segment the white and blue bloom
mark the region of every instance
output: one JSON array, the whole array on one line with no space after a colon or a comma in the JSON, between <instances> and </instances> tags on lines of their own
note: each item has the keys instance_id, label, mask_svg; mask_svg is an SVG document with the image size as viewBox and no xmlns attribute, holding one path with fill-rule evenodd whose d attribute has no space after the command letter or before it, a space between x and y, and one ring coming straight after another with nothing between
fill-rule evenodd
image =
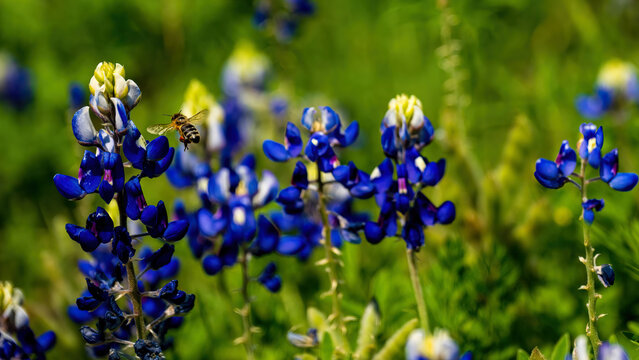
<instances>
[{"instance_id":1,"label":"white and blue bloom","mask_svg":"<svg viewBox=\"0 0 639 360\"><path fill-rule=\"evenodd\" d=\"M604 115L608 112L621 110L627 103L634 104L639 103L639 81L637 75L636 68L630 63L615 59L607 62L603 65L599 73L593 95L580 95L576 101L576 107L582 116L592 119L597 119Z\"/></svg>"}]
</instances>

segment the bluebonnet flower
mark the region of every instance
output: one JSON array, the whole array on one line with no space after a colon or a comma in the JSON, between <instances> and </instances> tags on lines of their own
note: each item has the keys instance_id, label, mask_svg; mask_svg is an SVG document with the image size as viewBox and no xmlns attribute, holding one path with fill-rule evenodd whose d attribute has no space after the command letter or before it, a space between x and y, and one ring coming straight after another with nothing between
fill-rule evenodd
<instances>
[{"instance_id":1,"label":"bluebonnet flower","mask_svg":"<svg viewBox=\"0 0 639 360\"><path fill-rule=\"evenodd\" d=\"M631 173L624 173L618 172L618 150L614 149L605 155L601 156L604 140L604 136L602 127L597 128L596 126L590 123L585 123L580 126L580 131L583 137L578 141L579 157L593 168L599 170L600 178L595 180L601 180L617 191L628 191L633 189L637 183L638 179L637 174ZM538 159L536 164L535 177L541 185L548 188L555 189L562 187L566 182L577 183L568 177L572 175L577 176L580 174L574 174L577 162L575 151L570 148L568 143L565 139L562 143L558 156L554 162L546 159Z\"/></svg>"},{"instance_id":2,"label":"bluebonnet flower","mask_svg":"<svg viewBox=\"0 0 639 360\"><path fill-rule=\"evenodd\" d=\"M592 224L594 217L594 211L600 211L604 208L604 203L603 199L590 199L582 202L583 214L584 219L588 224Z\"/></svg>"},{"instance_id":3,"label":"bluebonnet flower","mask_svg":"<svg viewBox=\"0 0 639 360\"><path fill-rule=\"evenodd\" d=\"M635 68L632 64L616 59L609 61L603 65L599 73L595 87L595 91L593 95L580 95L576 101L576 107L582 116L592 119L599 118L608 112L622 110L627 103L634 104L639 103L639 81Z\"/></svg>"},{"instance_id":4,"label":"bluebonnet flower","mask_svg":"<svg viewBox=\"0 0 639 360\"><path fill-rule=\"evenodd\" d=\"M598 360L629 360L629 357L621 345L617 344L612 344L608 342L603 342L600 347L599 350Z\"/></svg>"},{"instance_id":5,"label":"bluebonnet flower","mask_svg":"<svg viewBox=\"0 0 639 360\"><path fill-rule=\"evenodd\" d=\"M279 233L268 219L262 215L256 220L255 210L259 209L271 202L277 196L278 182L274 175L268 171L264 171L259 182L255 172L255 161L253 155L248 155L234 168L222 168L208 179L208 189L206 201L197 213L197 225L202 236L207 239L222 237L222 243L218 253L208 254L203 260L203 265L207 273L212 275L218 272L224 266L231 266L235 264L241 247L256 255L264 255L275 251L279 238Z\"/></svg>"},{"instance_id":6,"label":"bluebonnet flower","mask_svg":"<svg viewBox=\"0 0 639 360\"><path fill-rule=\"evenodd\" d=\"M24 297L21 291L8 282L0 282L0 359L46 359L46 352L50 350L56 343L56 334L52 331L48 331L36 337L36 336L29 323L29 318L23 306Z\"/></svg>"},{"instance_id":7,"label":"bluebonnet flower","mask_svg":"<svg viewBox=\"0 0 639 360\"><path fill-rule=\"evenodd\" d=\"M421 154L421 149L432 141L434 134L434 128L428 118L424 116L420 101L414 96L399 95L390 101L380 129L382 134L381 141L384 153L387 157L371 174L370 179L375 189L375 198L380 208L380 213L377 222L366 222L365 233L368 241L375 244L384 238L397 236L398 227L397 222L401 222L401 236L405 241L408 249L418 250L424 243L424 227L432 226L436 224L450 224L456 216L454 204L447 200L437 207L420 191L425 187L437 185L443 177L446 166L446 160L430 161Z\"/></svg>"},{"instance_id":8,"label":"bluebonnet flower","mask_svg":"<svg viewBox=\"0 0 639 360\"><path fill-rule=\"evenodd\" d=\"M343 240L355 243L360 242L358 232L364 228L363 222L351 223L347 217L337 211L338 206L354 198L366 199L374 195L375 188L368 173L358 169L353 162L340 166L335 149L339 147L346 147L352 144L359 134L359 125L355 120L343 132L339 115L329 107L311 108L303 110L301 122L310 135L305 146L299 128L292 123L287 124L284 144L267 139L263 144L264 153L271 161L284 162L294 158L301 158L296 163L291 180L291 185L281 190L276 200L282 207L286 214L292 215L305 213L315 224L322 224L322 214L316 212L320 190L327 199L327 224L339 238L335 236L336 244ZM309 170L304 162L315 165ZM302 242L303 235L297 238Z\"/></svg>"},{"instance_id":9,"label":"bluebonnet flower","mask_svg":"<svg viewBox=\"0 0 639 360\"><path fill-rule=\"evenodd\" d=\"M253 19L253 23L260 29L265 29L272 30L279 41L284 42L290 41L296 33L302 19L311 15L315 12L315 4L310 0L287 0L283 1L261 0L256 3Z\"/></svg>"},{"instance_id":10,"label":"bluebonnet flower","mask_svg":"<svg viewBox=\"0 0 639 360\"><path fill-rule=\"evenodd\" d=\"M600 265L596 265L596 260L599 254L595 255L593 262L595 272L602 285L606 288L614 284L615 278L615 274L613 269L611 265L609 264Z\"/></svg>"},{"instance_id":11,"label":"bluebonnet flower","mask_svg":"<svg viewBox=\"0 0 639 360\"><path fill-rule=\"evenodd\" d=\"M266 83L271 72L271 67L270 60L263 54L256 50L253 44L247 41L241 41L236 46L226 63L222 72L222 89L227 96L236 97L240 97L257 92L261 92L265 89Z\"/></svg>"},{"instance_id":12,"label":"bluebonnet flower","mask_svg":"<svg viewBox=\"0 0 639 360\"><path fill-rule=\"evenodd\" d=\"M460 356L459 352L459 348L457 344L450 336L446 330L437 330L432 334L427 335L423 329L417 329L412 331L406 343L406 360L468 360L472 359L472 355L469 351Z\"/></svg>"},{"instance_id":13,"label":"bluebonnet flower","mask_svg":"<svg viewBox=\"0 0 639 360\"><path fill-rule=\"evenodd\" d=\"M88 217L84 227L68 223L66 229L71 239L79 243L84 251L91 254L93 260L80 262L79 267L86 278L87 289L67 311L74 321L84 324L98 320L95 327L84 326L79 330L94 357L107 356L111 359L128 358L124 351L133 346L140 359L163 358L161 351L171 346L173 340L165 336L167 331L182 324L182 315L193 309L195 296L178 289L175 279L162 286L161 281L176 275L180 263L174 257L174 242L184 237L188 231L189 221L181 219L169 222L165 205L161 200L155 205L148 205L142 189L141 179L157 177L167 171L176 150L170 147L165 137L159 137L148 143L130 119L130 112L139 101L141 92L133 80L124 80L124 67L105 62L98 65L90 82L91 97L89 105L78 110L73 117L72 126L75 137L81 145L96 148L95 152L85 151L77 178L58 174L54 176L54 183L64 197L73 200L81 199L88 194L97 192L108 205L113 199L117 205L117 223L105 209L100 207ZM137 248L143 236L149 236L164 242L156 251L146 247L139 253ZM146 233L131 234L127 219L138 220L146 226ZM131 166L140 171L125 183L123 154ZM97 132L90 117L89 108L102 122L103 128ZM139 261L140 279L136 276L135 263ZM118 305L118 299L127 296L129 301Z\"/></svg>"},{"instance_id":14,"label":"bluebonnet flower","mask_svg":"<svg viewBox=\"0 0 639 360\"><path fill-rule=\"evenodd\" d=\"M34 88L31 74L29 70L19 64L11 57L8 54L0 53L0 100L6 101L9 105L18 110L23 109L32 102L34 95Z\"/></svg>"},{"instance_id":15,"label":"bluebonnet flower","mask_svg":"<svg viewBox=\"0 0 639 360\"><path fill-rule=\"evenodd\" d=\"M570 181L569 177L573 172L577 163L575 151L570 148L568 141L563 141L556 159L554 162L546 159L537 159L536 168L534 175L537 180L544 186L548 188L555 189L562 187L566 182Z\"/></svg>"},{"instance_id":16,"label":"bluebonnet flower","mask_svg":"<svg viewBox=\"0 0 639 360\"><path fill-rule=\"evenodd\" d=\"M576 158L574 150L570 149L567 141L563 141L559 154L555 162L544 159L537 160L536 164L535 177L542 186L553 189L557 189L569 182L576 186L581 192L582 218L584 222L583 232L586 257L578 258L584 265L588 274L588 284L580 286L580 290L587 290L589 299L602 296L595 292L595 284L593 280L593 274L597 276L604 287L608 287L614 284L614 272L611 265L607 264L600 266L596 266L596 259L600 254L594 255L594 250L590 241L590 229L595 217L595 211L601 211L604 206L604 199L587 199L587 186L595 182L601 180L617 191L629 191L635 187L639 177L633 173L618 173L618 150L614 149L602 157L602 150L604 142L604 135L602 127L597 127L591 123L582 123L579 129L582 136L577 144L579 157L581 161L579 173L573 172L576 167ZM589 331L596 327L596 302L590 300L587 305L590 316L586 330L589 334L590 340L595 353L600 342L596 331ZM587 171L589 167L599 171L599 177L587 179ZM574 181L573 177L579 181Z\"/></svg>"}]
</instances>

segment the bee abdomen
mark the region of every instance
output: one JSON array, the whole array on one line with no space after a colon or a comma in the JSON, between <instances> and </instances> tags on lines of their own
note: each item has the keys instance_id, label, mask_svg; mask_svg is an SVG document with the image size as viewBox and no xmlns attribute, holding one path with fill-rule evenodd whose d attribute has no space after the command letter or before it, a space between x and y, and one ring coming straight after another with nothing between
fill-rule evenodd
<instances>
[{"instance_id":1,"label":"bee abdomen","mask_svg":"<svg viewBox=\"0 0 639 360\"><path fill-rule=\"evenodd\" d=\"M200 140L200 135L196 127L191 124L185 124L182 129L183 131L184 137L190 142L194 143L198 143Z\"/></svg>"}]
</instances>

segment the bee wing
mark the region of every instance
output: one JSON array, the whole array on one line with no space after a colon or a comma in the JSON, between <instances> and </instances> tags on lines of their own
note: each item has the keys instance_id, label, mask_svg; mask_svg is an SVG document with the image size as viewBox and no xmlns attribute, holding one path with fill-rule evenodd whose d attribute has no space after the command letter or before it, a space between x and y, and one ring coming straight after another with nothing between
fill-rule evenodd
<instances>
[{"instance_id":1,"label":"bee wing","mask_svg":"<svg viewBox=\"0 0 639 360\"><path fill-rule=\"evenodd\" d=\"M172 122L167 124L159 124L148 127L147 128L147 132L151 133L152 134L162 135L167 132L175 129L175 127Z\"/></svg>"},{"instance_id":2,"label":"bee wing","mask_svg":"<svg viewBox=\"0 0 639 360\"><path fill-rule=\"evenodd\" d=\"M187 121L192 124L198 124L209 117L210 111L209 112L208 108L197 113L188 119Z\"/></svg>"}]
</instances>

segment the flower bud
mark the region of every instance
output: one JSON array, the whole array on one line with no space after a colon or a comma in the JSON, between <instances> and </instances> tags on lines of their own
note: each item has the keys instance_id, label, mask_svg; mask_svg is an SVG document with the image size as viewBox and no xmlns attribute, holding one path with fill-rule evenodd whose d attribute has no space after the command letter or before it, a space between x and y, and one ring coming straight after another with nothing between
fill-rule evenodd
<instances>
[{"instance_id":1,"label":"flower bud","mask_svg":"<svg viewBox=\"0 0 639 360\"><path fill-rule=\"evenodd\" d=\"M116 73L114 75L115 82L114 83L114 93L115 97L121 99L125 98L128 93L128 85L125 79L120 75Z\"/></svg>"}]
</instances>

